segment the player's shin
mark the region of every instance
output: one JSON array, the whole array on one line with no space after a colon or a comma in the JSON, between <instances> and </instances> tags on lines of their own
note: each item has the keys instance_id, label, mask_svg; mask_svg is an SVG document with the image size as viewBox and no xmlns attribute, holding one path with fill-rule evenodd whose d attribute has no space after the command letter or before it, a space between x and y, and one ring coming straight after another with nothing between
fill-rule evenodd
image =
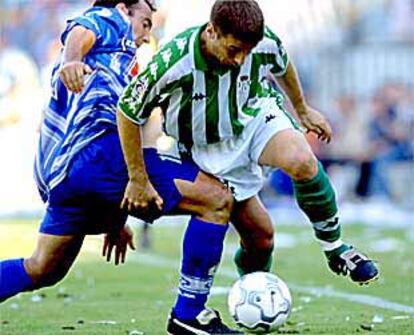
<instances>
[{"instance_id":1,"label":"player's shin","mask_svg":"<svg viewBox=\"0 0 414 335\"><path fill-rule=\"evenodd\" d=\"M27 273L24 267L24 259L11 259L11 260L0 261L0 302L1 302L21 292L28 291L33 289L33 283L31 279Z\"/></svg>"},{"instance_id":2,"label":"player's shin","mask_svg":"<svg viewBox=\"0 0 414 335\"><path fill-rule=\"evenodd\" d=\"M175 315L182 320L193 320L204 309L214 278L215 273L220 261L223 248L223 243L228 225L221 225L208 222L192 217L189 223L183 240L182 261L178 296L174 310Z\"/></svg>"},{"instance_id":3,"label":"player's shin","mask_svg":"<svg viewBox=\"0 0 414 335\"><path fill-rule=\"evenodd\" d=\"M336 200L335 191L321 163L318 161L318 173L314 178L308 181L295 181L294 186L295 194L298 205L307 216L312 223L316 238L320 243L324 251L330 252L341 247L342 243L340 240L341 234L341 228L337 214L338 210Z\"/></svg>"}]
</instances>

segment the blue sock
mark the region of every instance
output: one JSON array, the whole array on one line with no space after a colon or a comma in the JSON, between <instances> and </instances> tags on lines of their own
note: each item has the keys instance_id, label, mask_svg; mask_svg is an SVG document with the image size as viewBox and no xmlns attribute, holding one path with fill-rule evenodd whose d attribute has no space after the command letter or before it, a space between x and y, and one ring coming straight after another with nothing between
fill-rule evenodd
<instances>
[{"instance_id":1,"label":"blue sock","mask_svg":"<svg viewBox=\"0 0 414 335\"><path fill-rule=\"evenodd\" d=\"M1 302L21 292L29 290L33 288L33 284L31 279L24 268L23 259L14 259L10 260L0 261L0 302Z\"/></svg>"},{"instance_id":2,"label":"blue sock","mask_svg":"<svg viewBox=\"0 0 414 335\"><path fill-rule=\"evenodd\" d=\"M220 261L223 248L223 243L228 226L203 221L196 218L192 217L186 230L183 242L183 252L179 288L178 297L173 311L180 320L193 320L204 309L214 278L215 273Z\"/></svg>"}]
</instances>

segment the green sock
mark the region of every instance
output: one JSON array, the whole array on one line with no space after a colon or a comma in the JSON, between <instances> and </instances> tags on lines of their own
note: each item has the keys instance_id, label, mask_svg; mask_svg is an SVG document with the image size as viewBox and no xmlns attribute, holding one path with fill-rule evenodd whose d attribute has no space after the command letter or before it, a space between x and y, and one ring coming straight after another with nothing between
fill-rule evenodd
<instances>
[{"instance_id":1,"label":"green sock","mask_svg":"<svg viewBox=\"0 0 414 335\"><path fill-rule=\"evenodd\" d=\"M321 163L318 161L318 173L312 180L301 182L294 182L295 195L299 206L308 217L312 224L315 234L316 239L320 242L324 249L334 249L329 247L325 248L324 243L329 246L332 243L339 240L341 236L341 226L338 217L336 216L338 211L337 206L335 192L333 187Z\"/></svg>"},{"instance_id":2,"label":"green sock","mask_svg":"<svg viewBox=\"0 0 414 335\"><path fill-rule=\"evenodd\" d=\"M234 259L237 269L239 275L242 276L246 274L258 271L270 272L273 261L273 255L272 257L273 248L270 250L255 252L249 254L243 247L239 247L235 254Z\"/></svg>"},{"instance_id":3,"label":"green sock","mask_svg":"<svg viewBox=\"0 0 414 335\"><path fill-rule=\"evenodd\" d=\"M312 180L306 181L295 181L293 182L296 199L299 206L312 222L319 222L327 220L335 216L338 210L337 208L335 192L325 171L321 163L318 161L318 173Z\"/></svg>"}]
</instances>

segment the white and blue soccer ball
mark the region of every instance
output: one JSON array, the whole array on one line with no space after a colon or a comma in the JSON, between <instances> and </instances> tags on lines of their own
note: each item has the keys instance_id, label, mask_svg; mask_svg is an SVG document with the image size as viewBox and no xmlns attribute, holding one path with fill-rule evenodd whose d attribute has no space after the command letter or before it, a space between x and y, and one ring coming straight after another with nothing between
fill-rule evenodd
<instances>
[{"instance_id":1,"label":"white and blue soccer ball","mask_svg":"<svg viewBox=\"0 0 414 335\"><path fill-rule=\"evenodd\" d=\"M285 323L290 316L292 304L292 298L288 287L284 281L277 276L273 274L265 272L256 272L245 275L237 280L230 290L228 298L228 305L230 313L237 324L242 328L250 333L264 334L273 332Z\"/></svg>"}]
</instances>

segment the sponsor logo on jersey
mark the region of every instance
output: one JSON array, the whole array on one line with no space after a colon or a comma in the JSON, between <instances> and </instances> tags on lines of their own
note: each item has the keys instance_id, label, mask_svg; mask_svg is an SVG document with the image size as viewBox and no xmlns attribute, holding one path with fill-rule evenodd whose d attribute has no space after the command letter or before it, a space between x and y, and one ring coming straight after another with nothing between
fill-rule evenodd
<instances>
[{"instance_id":1,"label":"sponsor logo on jersey","mask_svg":"<svg viewBox=\"0 0 414 335\"><path fill-rule=\"evenodd\" d=\"M205 99L207 96L205 94L197 92L198 93L194 93L192 97L192 100L199 101Z\"/></svg>"}]
</instances>

